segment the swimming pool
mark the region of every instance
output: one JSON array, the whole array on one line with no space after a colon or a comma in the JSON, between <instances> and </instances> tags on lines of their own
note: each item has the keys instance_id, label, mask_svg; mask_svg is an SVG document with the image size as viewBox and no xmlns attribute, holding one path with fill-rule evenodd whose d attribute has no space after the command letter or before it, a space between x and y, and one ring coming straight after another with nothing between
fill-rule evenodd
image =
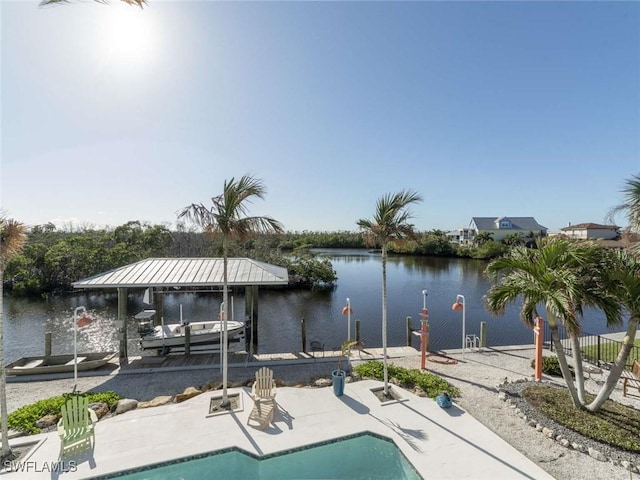
<instances>
[{"instance_id":1,"label":"swimming pool","mask_svg":"<svg viewBox=\"0 0 640 480\"><path fill-rule=\"evenodd\" d=\"M258 457L235 448L180 459L162 464L151 465L96 478L101 479L119 478L125 480L200 480L204 478L217 478L227 480L282 480L305 479L394 480L423 480L419 474L390 439L368 432L331 441L299 448L282 453Z\"/></svg>"}]
</instances>

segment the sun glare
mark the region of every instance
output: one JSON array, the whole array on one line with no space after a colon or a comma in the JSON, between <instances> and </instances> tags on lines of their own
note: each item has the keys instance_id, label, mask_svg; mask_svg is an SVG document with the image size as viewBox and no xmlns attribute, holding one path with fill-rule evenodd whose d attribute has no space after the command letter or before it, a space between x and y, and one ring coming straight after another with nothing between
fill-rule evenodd
<instances>
[{"instance_id":1,"label":"sun glare","mask_svg":"<svg viewBox=\"0 0 640 480\"><path fill-rule=\"evenodd\" d=\"M154 42L156 41L152 15L148 11L119 2L120 6L114 2L107 10L105 17L104 34L103 38L104 46L109 63L114 64L146 63L150 58L153 52Z\"/></svg>"}]
</instances>

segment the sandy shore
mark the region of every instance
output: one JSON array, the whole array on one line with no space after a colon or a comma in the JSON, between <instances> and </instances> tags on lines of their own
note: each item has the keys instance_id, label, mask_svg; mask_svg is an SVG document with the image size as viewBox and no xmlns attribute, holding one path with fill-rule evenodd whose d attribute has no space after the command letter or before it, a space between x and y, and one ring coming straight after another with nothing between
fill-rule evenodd
<instances>
[{"instance_id":1,"label":"sandy shore","mask_svg":"<svg viewBox=\"0 0 640 480\"><path fill-rule=\"evenodd\" d=\"M458 351L447 352L448 357L455 359L456 363L450 364L441 363L443 358L433 355L427 362L427 370L438 374L460 389L461 394L456 403L556 478L581 480L588 478L623 480L640 477L609 461L601 462L587 455L564 447L533 428L517 415L514 408L499 398L497 386L505 380L512 381L532 378L531 360L533 356L533 348L506 349L487 349L482 352L466 352L464 356ZM219 368L207 369L89 377L78 378L78 388L82 391L102 391L113 390L123 396L140 400L148 400L160 395L174 395L189 386L201 386L208 382L220 382ZM9 410L13 411L20 406L70 391L73 385L72 379L10 384L7 388ZM271 366L276 377L289 385L308 382L312 379L328 376L329 372L336 366L332 363L319 361L314 363L279 365ZM242 382L253 377L258 366L250 363L246 368L236 367L229 369L229 381ZM420 368L420 355L391 358L389 362L409 368ZM616 388L611 398L640 408L640 400L621 399L621 388ZM589 391L596 391L605 374L593 375L586 385ZM354 353L353 364L358 363L358 354ZM482 472L478 472L473 478L482 478ZM545 382L558 380L544 377Z\"/></svg>"}]
</instances>

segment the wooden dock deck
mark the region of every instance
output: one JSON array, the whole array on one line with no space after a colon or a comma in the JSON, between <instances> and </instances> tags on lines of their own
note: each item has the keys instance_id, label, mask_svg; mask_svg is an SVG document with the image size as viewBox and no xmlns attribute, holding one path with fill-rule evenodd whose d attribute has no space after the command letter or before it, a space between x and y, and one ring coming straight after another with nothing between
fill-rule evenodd
<instances>
[{"instance_id":1,"label":"wooden dock deck","mask_svg":"<svg viewBox=\"0 0 640 480\"><path fill-rule=\"evenodd\" d=\"M144 370L158 370L165 371L172 370L201 369L219 367L221 361L219 353L191 353L190 355L180 354L139 356L129 357L127 362L120 362L120 369L122 373ZM244 367L249 364L271 365L322 362L335 362L340 355L340 351L317 351L315 352L288 352L252 355L245 352L235 352L229 353L228 360L229 367ZM382 348L373 348L351 351L351 360L369 360L382 359ZM418 355L419 351L412 347L388 347L387 352L388 358L411 356Z\"/></svg>"}]
</instances>

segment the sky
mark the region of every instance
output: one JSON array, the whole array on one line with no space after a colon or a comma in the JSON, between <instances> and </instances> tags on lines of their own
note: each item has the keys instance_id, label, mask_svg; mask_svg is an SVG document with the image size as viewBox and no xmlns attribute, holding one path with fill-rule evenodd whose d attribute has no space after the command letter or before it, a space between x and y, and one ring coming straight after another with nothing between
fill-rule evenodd
<instances>
[{"instance_id":1,"label":"sky","mask_svg":"<svg viewBox=\"0 0 640 480\"><path fill-rule=\"evenodd\" d=\"M554 232L570 223L604 223L609 209L623 201L624 181L640 171L640 2L478 2L234 2L149 0L144 10L113 0L107 5L86 0L41 9L37 0L1 1L0 6L0 118L1 122L0 209L26 225L115 226L134 220L174 226L180 209L195 202L211 205L211 197L220 194L225 180L248 174L263 180L268 194L250 205L250 215L268 215L282 222L288 231L357 231L356 220L373 217L378 197L410 188L421 194L424 201L411 207L417 230L451 229L469 225L471 217L530 216ZM626 226L625 217L615 217L616 224Z\"/></svg>"}]
</instances>

